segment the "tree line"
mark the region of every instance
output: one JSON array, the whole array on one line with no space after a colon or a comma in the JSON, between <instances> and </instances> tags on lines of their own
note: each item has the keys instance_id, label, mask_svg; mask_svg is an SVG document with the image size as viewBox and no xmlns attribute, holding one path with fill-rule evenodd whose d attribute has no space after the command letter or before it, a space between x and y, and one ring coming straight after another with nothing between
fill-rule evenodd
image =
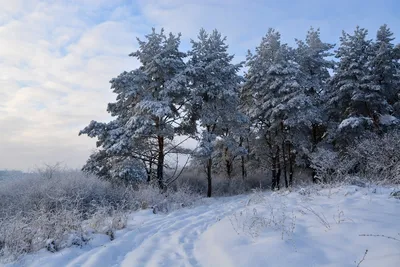
<instances>
[{"instance_id":1,"label":"tree line","mask_svg":"<svg viewBox=\"0 0 400 267\"><path fill-rule=\"evenodd\" d=\"M179 49L181 36L154 30L142 40L138 38L139 50L129 55L140 61L140 67L131 71L126 71L110 81L112 90L117 96L116 101L108 104L107 110L114 119L107 123L93 121L79 133L97 139L97 149L84 165L83 170L116 183L132 184L139 181L156 182L161 189L165 189L175 180L174 176L167 177L165 170L172 168L168 156L184 153L192 155L191 165L204 167L207 180L207 196L212 196L212 178L214 174L224 174L229 179L236 175L246 179L250 169L260 171L272 178L271 189L278 189L282 186L290 187L294 181L296 171L302 169L309 170L313 182L324 182L317 172L321 153L345 154L351 144L368 133L382 135L398 128L400 115L400 45L395 45L393 34L387 26L383 25L379 29L374 40L368 39L368 31L358 26L352 34L343 32L338 46L322 42L319 29L310 28L304 40L296 40L296 48L283 43L279 32L270 28L253 52L249 51L245 62L234 63L234 56L229 54L226 37L216 30L208 33L202 28L196 39L191 41L191 49L185 53ZM182 147L182 142L176 141L178 136L191 137L199 143L194 151ZM238 74L244 69L244 75Z\"/></svg>"}]
</instances>

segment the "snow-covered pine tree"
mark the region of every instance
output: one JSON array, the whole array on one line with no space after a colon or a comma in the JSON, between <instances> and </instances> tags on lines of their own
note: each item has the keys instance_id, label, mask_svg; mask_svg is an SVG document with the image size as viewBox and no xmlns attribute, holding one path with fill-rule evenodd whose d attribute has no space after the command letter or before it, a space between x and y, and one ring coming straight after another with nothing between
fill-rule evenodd
<instances>
[{"instance_id":1,"label":"snow-covered pine tree","mask_svg":"<svg viewBox=\"0 0 400 267\"><path fill-rule=\"evenodd\" d=\"M216 149L216 165L218 165L219 173L224 174L229 180L234 174L237 158L238 160L240 156L241 174L243 180L246 176L245 157L248 155L249 151L248 147L246 146L245 139L249 137L249 118L245 115L245 111L243 109L242 100L241 98L242 88L241 85L238 91L239 101L236 107L238 111L236 115L238 119L232 120L230 124L227 124L225 128L220 132L219 139L215 147Z\"/></svg>"},{"instance_id":2,"label":"snow-covered pine tree","mask_svg":"<svg viewBox=\"0 0 400 267\"><path fill-rule=\"evenodd\" d=\"M235 167L235 163L240 157L241 161L241 174L244 180L246 173L245 174L244 158L248 152L246 146L245 148L244 139L247 135L247 131L248 119L244 117L233 124L229 128L225 128L222 132L219 139L216 143L215 148L215 160L219 170L217 172L225 175L229 179L233 178Z\"/></svg>"},{"instance_id":3,"label":"snow-covered pine tree","mask_svg":"<svg viewBox=\"0 0 400 267\"><path fill-rule=\"evenodd\" d=\"M83 167L83 171L94 174L100 178L110 181L117 184L130 184L144 180L146 173L146 166L151 160L142 153L142 143L130 137L130 132L124 130L122 121L117 119L107 123L101 123L93 121L79 133L82 134L86 134L90 137L97 137L98 141L96 143L98 150L91 155Z\"/></svg>"},{"instance_id":4,"label":"snow-covered pine tree","mask_svg":"<svg viewBox=\"0 0 400 267\"><path fill-rule=\"evenodd\" d=\"M220 139L224 132L231 130L233 126L241 122L245 122L245 117L238 110L239 99L238 92L240 83L242 78L237 74L242 64L232 64L233 56L228 53L228 45L225 44L227 38L222 36L216 29L210 35L203 29L201 29L197 41L191 40L192 48L187 55L192 56L187 64L186 73L190 90L190 103L192 120L198 120L201 130L200 139L200 143L196 153L199 159L205 163L208 184L207 191L207 196L211 198L212 190L212 174L213 158L215 155L215 146L218 139Z\"/></svg>"},{"instance_id":5,"label":"snow-covered pine tree","mask_svg":"<svg viewBox=\"0 0 400 267\"><path fill-rule=\"evenodd\" d=\"M293 173L293 151L292 144L289 138L296 124L305 119L304 114L301 113L305 105L311 105L311 101L304 93L298 81L300 77L299 65L294 60L293 50L289 48L286 44L281 44L279 32L269 28L267 35L262 39L261 44L257 47L254 55L249 52L247 59L248 72L246 75L246 83L244 86L245 93L252 96L252 101L248 101L249 105L248 111L254 125L258 130L259 138L264 138L270 157L272 177L272 189L279 189L280 185L280 178L283 168L285 180L285 185L288 186L291 181ZM286 176L286 167L289 163L289 183Z\"/></svg>"},{"instance_id":6,"label":"snow-covered pine tree","mask_svg":"<svg viewBox=\"0 0 400 267\"><path fill-rule=\"evenodd\" d=\"M326 84L329 78L330 78L329 69L333 69L335 64L333 60L329 60L326 58L335 55L331 51L336 45L322 42L320 38L320 29L315 29L311 27L307 34L305 41L300 40L296 40L297 46L298 46L295 51L295 59L299 66L302 86L313 93L322 94L326 89Z\"/></svg>"},{"instance_id":7,"label":"snow-covered pine tree","mask_svg":"<svg viewBox=\"0 0 400 267\"><path fill-rule=\"evenodd\" d=\"M330 81L329 104L331 119L338 122L338 127L333 131L333 135L339 145L345 145L355 137L367 130L379 129L379 114L386 111L388 107L385 97L381 92L374 89L375 88L369 79L369 60L372 54L372 41L367 39L368 30L357 27L353 35L351 35L343 31L340 41L340 46L336 52L336 57L340 60L334 71L334 75Z\"/></svg>"},{"instance_id":8,"label":"snow-covered pine tree","mask_svg":"<svg viewBox=\"0 0 400 267\"><path fill-rule=\"evenodd\" d=\"M334 55L329 51L333 49L334 45L322 42L320 38L320 30L311 27L307 34L305 41L300 40L296 40L298 46L295 51L295 61L299 64L300 74L300 83L309 102L302 109L300 113L304 114L304 120L298 121L293 139L294 145L299 154L299 158L303 159L303 163L306 167L310 167L310 159L311 153L315 152L317 145L322 139L328 125L326 114L323 104L326 96L327 82L330 77L329 70L334 68L334 61L326 58ZM315 175L313 173L313 181Z\"/></svg>"},{"instance_id":9,"label":"snow-covered pine tree","mask_svg":"<svg viewBox=\"0 0 400 267\"><path fill-rule=\"evenodd\" d=\"M372 102L381 101L384 103L373 103L380 108L376 111L379 112L379 122L384 127L394 125L398 123L398 119L392 116L393 108L399 100L400 80L400 61L399 63L400 56L396 54L396 50L394 45L392 42L394 39L393 34L386 24L381 26L377 33L375 42L372 47L372 54L368 65L370 72L368 79L372 84L373 93L368 101ZM375 100L376 95L381 96Z\"/></svg>"},{"instance_id":10,"label":"snow-covered pine tree","mask_svg":"<svg viewBox=\"0 0 400 267\"><path fill-rule=\"evenodd\" d=\"M153 164L157 166L157 177L160 188L164 188L164 179L163 174L166 142L173 139L175 135L180 129L180 123L188 91L185 82L184 76L182 72L185 68L184 58L186 54L179 51L180 35L175 36L171 32L167 37L162 29L159 34L153 29L152 33L146 36L145 42L138 39L139 50L129 55L138 59L141 65L138 69L128 72L121 73L118 77L111 80L111 87L117 95L116 102L108 104L108 111L116 119L108 123L93 122L79 133L100 139L96 144L100 149L100 153L92 156L88 163L93 167L85 166L88 171L92 170L96 163L109 162L112 156L111 168L116 168L116 172L123 172L119 166L124 166L129 169L136 169L137 164L131 164L131 158L149 163L150 172ZM110 175L110 171L106 171L106 175ZM140 169L143 170L143 164Z\"/></svg>"}]
</instances>

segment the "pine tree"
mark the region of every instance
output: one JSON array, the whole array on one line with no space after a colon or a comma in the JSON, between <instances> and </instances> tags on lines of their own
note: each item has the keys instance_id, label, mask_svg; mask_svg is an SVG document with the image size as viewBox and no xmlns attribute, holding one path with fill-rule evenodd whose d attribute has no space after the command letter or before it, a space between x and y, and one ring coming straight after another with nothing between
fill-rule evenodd
<instances>
[{"instance_id":1,"label":"pine tree","mask_svg":"<svg viewBox=\"0 0 400 267\"><path fill-rule=\"evenodd\" d=\"M389 115L393 112L393 107L399 100L398 94L400 86L400 65L399 58L396 54L396 50L394 45L392 42L394 39L393 34L385 23L385 25L381 26L377 33L376 41L373 45L373 53L369 62L370 75L367 77L373 86L374 93L369 101L372 102L380 108L377 111L380 117L380 123L383 125L397 123L397 119ZM382 96L377 99L373 98L377 95ZM375 103L378 99L383 103Z\"/></svg>"},{"instance_id":2,"label":"pine tree","mask_svg":"<svg viewBox=\"0 0 400 267\"><path fill-rule=\"evenodd\" d=\"M101 158L113 157L118 162L112 161L115 166L129 166L129 159L133 158L149 163L150 171L153 163L157 166L157 178L160 188L164 187L165 148L167 140L172 140L176 134L181 132L180 122L188 91L185 85L185 77L182 72L185 68L184 58L185 54L179 51L180 35L176 36L170 33L167 37L162 29L159 34L153 29L152 33L146 36L146 41L139 40L139 50L129 55L138 59L141 65L138 69L128 72L124 72L117 77L111 80L111 87L117 95L117 102L108 104L108 111L116 119L106 124L93 122L79 133L99 138L97 146L101 148ZM93 156L90 162L91 166L97 157Z\"/></svg>"},{"instance_id":3,"label":"pine tree","mask_svg":"<svg viewBox=\"0 0 400 267\"><path fill-rule=\"evenodd\" d=\"M242 118L235 123L232 123L231 127L224 129L218 139L215 146L215 161L218 168L217 172L220 174L224 174L229 180L233 177L235 169L235 164L238 158L240 158L241 170L241 175L243 180L246 175L244 157L249 153L244 143L244 139L247 135L248 118L241 114Z\"/></svg>"},{"instance_id":4,"label":"pine tree","mask_svg":"<svg viewBox=\"0 0 400 267\"><path fill-rule=\"evenodd\" d=\"M295 57L299 67L302 79L302 86L305 87L308 92L313 93L322 94L326 89L326 83L330 77L329 70L334 68L334 61L325 59L334 55L329 51L334 48L334 44L323 43L320 38L320 30L311 27L307 34L305 42L301 40L296 40L297 46Z\"/></svg>"},{"instance_id":5,"label":"pine tree","mask_svg":"<svg viewBox=\"0 0 400 267\"><path fill-rule=\"evenodd\" d=\"M334 55L330 51L334 46L333 44L323 43L320 38L320 29L310 28L307 34L305 42L300 40L296 40L298 46L296 50L295 58L300 70L300 83L311 105L303 106L301 113L303 113L305 120L301 121L297 123L295 136L293 137L296 148L302 156L304 166L309 167L311 163L310 159L311 153L316 152L317 144L321 141L329 122L325 112L323 104L327 89L327 83L330 77L329 70L334 68L335 62L326 58ZM313 182L315 175L313 171Z\"/></svg>"},{"instance_id":6,"label":"pine tree","mask_svg":"<svg viewBox=\"0 0 400 267\"><path fill-rule=\"evenodd\" d=\"M334 75L330 81L329 106L332 119L338 122L338 126L333 132L334 137L340 144L345 145L353 138L359 135L366 130L379 129L378 116L386 106L384 96L374 89L373 84L368 80L369 70L368 66L372 51L372 41L367 39L368 30L357 27L353 35L343 32L340 39L341 43L336 53L336 57L340 60L334 71Z\"/></svg>"},{"instance_id":7,"label":"pine tree","mask_svg":"<svg viewBox=\"0 0 400 267\"><path fill-rule=\"evenodd\" d=\"M190 90L190 101L191 111L189 112L193 120L198 120L201 128L200 143L197 152L197 157L205 163L208 185L207 192L207 196L210 197L212 193L212 174L213 158L216 152L215 147L218 140L223 134L244 118L238 111L237 107L239 102L238 92L240 83L242 79L237 73L242 64L232 64L233 56L228 53L228 45L225 44L226 37L223 38L219 32L215 29L211 34L207 34L205 30L201 28L197 41L192 40L192 50L188 53L191 58L187 64L187 68L186 73Z\"/></svg>"},{"instance_id":8,"label":"pine tree","mask_svg":"<svg viewBox=\"0 0 400 267\"><path fill-rule=\"evenodd\" d=\"M130 137L130 133L125 130L120 119L117 119L108 123L101 123L93 121L79 133L82 134L86 134L90 137L98 137L96 144L99 149L93 153L83 167L83 171L94 174L100 178L110 181L117 184L131 184L139 181L143 181L145 177L145 169L146 163L151 162L151 159L147 158L142 152L143 149L150 149L141 146L142 143L137 140Z\"/></svg>"},{"instance_id":9,"label":"pine tree","mask_svg":"<svg viewBox=\"0 0 400 267\"><path fill-rule=\"evenodd\" d=\"M244 86L245 93L252 96L252 101L249 102L249 114L255 127L258 129L258 134L260 138L264 138L270 154L272 178L272 189L279 189L280 185L280 178L283 168L285 179L285 185L288 186L286 174L287 157L292 164L293 157L290 141L288 135L295 124L302 120L300 110L302 106L310 104L308 99L305 96L299 83L299 66L294 61L293 50L289 48L286 44L281 44L280 39L280 34L273 29L269 29L267 35L263 38L254 55L249 52L247 59L247 65L249 69L246 75L246 83ZM289 154L285 153L289 145ZM293 175L292 170L289 170L289 175Z\"/></svg>"}]
</instances>

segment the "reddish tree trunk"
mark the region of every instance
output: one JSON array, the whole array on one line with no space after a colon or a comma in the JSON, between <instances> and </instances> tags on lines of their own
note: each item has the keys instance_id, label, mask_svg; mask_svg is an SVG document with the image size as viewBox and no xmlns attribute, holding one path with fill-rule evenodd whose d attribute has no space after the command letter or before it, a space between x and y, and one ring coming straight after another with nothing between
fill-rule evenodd
<instances>
[{"instance_id":1,"label":"reddish tree trunk","mask_svg":"<svg viewBox=\"0 0 400 267\"><path fill-rule=\"evenodd\" d=\"M164 165L164 138L163 136L159 136L157 137L158 141L158 152L157 171L157 177L160 189L163 189L164 187L163 171Z\"/></svg>"}]
</instances>

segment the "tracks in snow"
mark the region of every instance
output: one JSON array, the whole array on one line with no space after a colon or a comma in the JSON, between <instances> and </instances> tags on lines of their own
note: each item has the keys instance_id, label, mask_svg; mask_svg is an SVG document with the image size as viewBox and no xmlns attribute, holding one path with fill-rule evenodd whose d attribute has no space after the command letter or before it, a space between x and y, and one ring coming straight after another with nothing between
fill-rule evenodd
<instances>
[{"instance_id":1,"label":"tracks in snow","mask_svg":"<svg viewBox=\"0 0 400 267\"><path fill-rule=\"evenodd\" d=\"M215 223L219 220L245 205L245 197L241 196L215 201L210 201L211 203L192 208L182 209L171 213L167 215L158 216L145 222L112 241L102 246L85 251L80 255L67 262L65 266L70 267L76 267L121 266L125 267L134 266L171 266L178 267L195 266L200 266L194 255L195 244L199 237L207 228ZM51 266L52 256L47 259L47 266ZM32 262L31 266L39 266ZM56 267L56 261L54 261Z\"/></svg>"}]
</instances>

